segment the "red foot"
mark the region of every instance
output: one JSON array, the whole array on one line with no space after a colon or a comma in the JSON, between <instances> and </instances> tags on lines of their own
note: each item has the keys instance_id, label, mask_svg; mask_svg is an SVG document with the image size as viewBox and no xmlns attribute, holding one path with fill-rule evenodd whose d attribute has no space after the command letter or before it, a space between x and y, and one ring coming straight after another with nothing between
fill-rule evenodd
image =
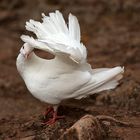
<instances>
[{"instance_id":1,"label":"red foot","mask_svg":"<svg viewBox=\"0 0 140 140\"><path fill-rule=\"evenodd\" d=\"M48 121L44 123L48 125L56 124L55 123L56 121L60 119L63 119L65 117L63 116L57 116L52 118Z\"/></svg>"},{"instance_id":2,"label":"red foot","mask_svg":"<svg viewBox=\"0 0 140 140\"><path fill-rule=\"evenodd\" d=\"M54 124L57 120L62 119L65 117L63 116L57 116L57 111L53 111L55 110L53 108L49 108L45 114L45 115L49 115L47 114L52 113L52 115L53 115L51 119L50 119L46 122L42 123L45 124L50 125Z\"/></svg>"},{"instance_id":3,"label":"red foot","mask_svg":"<svg viewBox=\"0 0 140 140\"><path fill-rule=\"evenodd\" d=\"M53 113L54 111L53 107L51 107L47 108L47 110L43 113L44 115L45 118L48 114L49 116L49 113Z\"/></svg>"}]
</instances>

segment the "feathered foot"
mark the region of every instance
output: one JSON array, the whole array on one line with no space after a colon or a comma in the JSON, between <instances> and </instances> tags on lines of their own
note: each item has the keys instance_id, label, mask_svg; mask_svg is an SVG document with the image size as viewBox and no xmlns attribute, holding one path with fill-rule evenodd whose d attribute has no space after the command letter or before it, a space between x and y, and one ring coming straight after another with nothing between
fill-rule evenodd
<instances>
[{"instance_id":1,"label":"feathered foot","mask_svg":"<svg viewBox=\"0 0 140 140\"><path fill-rule=\"evenodd\" d=\"M43 124L50 125L55 124L56 121L60 119L63 119L65 117L63 116L58 116L57 113L57 107L56 106L54 107L49 107L45 113L45 118L48 114L49 116L49 113L52 113L52 119L51 117L48 121L44 122L43 123Z\"/></svg>"}]
</instances>

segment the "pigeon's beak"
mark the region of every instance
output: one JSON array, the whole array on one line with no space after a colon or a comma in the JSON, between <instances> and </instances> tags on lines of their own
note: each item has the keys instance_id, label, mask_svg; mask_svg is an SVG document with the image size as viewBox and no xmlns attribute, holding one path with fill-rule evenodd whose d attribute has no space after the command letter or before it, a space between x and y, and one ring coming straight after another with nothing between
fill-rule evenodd
<instances>
[{"instance_id":1,"label":"pigeon's beak","mask_svg":"<svg viewBox=\"0 0 140 140\"><path fill-rule=\"evenodd\" d=\"M25 55L25 59L28 59L29 54L27 53L25 53L24 57Z\"/></svg>"},{"instance_id":2,"label":"pigeon's beak","mask_svg":"<svg viewBox=\"0 0 140 140\"><path fill-rule=\"evenodd\" d=\"M25 52L24 55L25 59L28 59L30 55L32 52L33 51L29 52L31 51L27 52Z\"/></svg>"},{"instance_id":3,"label":"pigeon's beak","mask_svg":"<svg viewBox=\"0 0 140 140\"><path fill-rule=\"evenodd\" d=\"M24 59L28 59L28 58L30 54L31 53L25 52L23 49L19 52L26 58Z\"/></svg>"},{"instance_id":4,"label":"pigeon's beak","mask_svg":"<svg viewBox=\"0 0 140 140\"><path fill-rule=\"evenodd\" d=\"M28 46L30 45L26 43L21 47L20 52L24 57L26 59L28 59L30 55L33 51L34 48L30 46Z\"/></svg>"}]
</instances>

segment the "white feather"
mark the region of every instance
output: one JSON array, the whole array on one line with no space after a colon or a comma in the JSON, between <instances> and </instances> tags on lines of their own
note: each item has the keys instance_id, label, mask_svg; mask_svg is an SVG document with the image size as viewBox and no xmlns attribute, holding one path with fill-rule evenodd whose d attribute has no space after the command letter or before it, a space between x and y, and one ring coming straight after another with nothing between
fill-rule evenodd
<instances>
[{"instance_id":1,"label":"white feather","mask_svg":"<svg viewBox=\"0 0 140 140\"><path fill-rule=\"evenodd\" d=\"M80 41L80 29L78 21L76 17L71 14L69 14L69 34L72 39L73 37L73 39L78 41L79 43Z\"/></svg>"},{"instance_id":2,"label":"white feather","mask_svg":"<svg viewBox=\"0 0 140 140\"><path fill-rule=\"evenodd\" d=\"M67 27L67 26L64 19L62 15L59 11L54 12L56 13L51 13L50 12L49 17L42 14L43 18L43 22L41 23L37 21L31 20L28 21L30 22L26 22L26 29L36 34L37 38L38 39L34 39L34 44L33 42L33 38L25 37L26 36L21 36L21 39L25 42L29 43L30 44L35 48L40 49L47 51L49 50L49 52L54 54L55 55L59 54L57 53L59 52L66 53L66 55L69 55L69 58L78 63L82 63L86 62L87 53L86 50L85 46L80 42L80 29L78 21L76 17L71 14L69 16L69 27ZM27 38L29 39L24 39ZM31 42L30 40L31 38Z\"/></svg>"},{"instance_id":3,"label":"white feather","mask_svg":"<svg viewBox=\"0 0 140 140\"><path fill-rule=\"evenodd\" d=\"M102 85L103 87L105 83L106 84L111 81L115 82L113 81L115 80L116 82L122 78L122 76L121 76L124 71L124 68L118 67L114 67L116 68L112 68L107 70L108 69L103 69L102 71L98 70L100 71L94 74L93 72L93 75L91 79L91 81L90 81L83 87L77 91L76 92L75 94L79 95L80 93L81 95L89 92L94 91L94 89L98 88L96 87L101 87L102 89Z\"/></svg>"}]
</instances>

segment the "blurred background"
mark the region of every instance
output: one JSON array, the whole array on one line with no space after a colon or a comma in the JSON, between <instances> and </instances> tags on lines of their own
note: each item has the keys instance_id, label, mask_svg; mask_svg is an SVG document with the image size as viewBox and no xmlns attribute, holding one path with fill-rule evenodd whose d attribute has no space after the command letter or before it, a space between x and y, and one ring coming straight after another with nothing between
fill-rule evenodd
<instances>
[{"instance_id":1,"label":"blurred background","mask_svg":"<svg viewBox=\"0 0 140 140\"><path fill-rule=\"evenodd\" d=\"M23 43L20 39L20 36L27 33L24 26L26 21L33 19L41 21L41 12L47 14L56 10L60 10L63 13L66 20L69 13L76 15L79 21L81 28L81 36L82 42L86 45L88 52L88 60L93 68L106 67L113 67L119 65L126 67L124 77L119 87L112 91L107 91L102 94L94 95L85 100L66 103L61 107L62 112L67 118L65 123L62 122L63 131L71 125L75 121L88 112L94 115L104 114L109 115L114 115L122 117L125 121L140 122L139 116L140 106L140 0L63 0L0 0L0 139L25 137L28 133L39 137L39 139L47 137L53 138L55 135L60 136L62 132L58 134L60 126L56 126L55 133L50 133L55 131L50 128L50 132L45 135L41 135L44 128L41 127L39 133L35 133L39 126L33 126L26 123L31 121L34 122L45 108L46 104L40 102L30 95L16 69L16 58ZM118 128L116 131L120 138L127 138L127 140L132 138L136 140L140 139L140 135L138 130L125 129L122 131ZM40 57L49 58L52 56L43 52L37 52ZM44 131L48 131L46 127ZM131 133L128 135L129 130ZM114 135L114 140L116 140Z\"/></svg>"}]
</instances>

